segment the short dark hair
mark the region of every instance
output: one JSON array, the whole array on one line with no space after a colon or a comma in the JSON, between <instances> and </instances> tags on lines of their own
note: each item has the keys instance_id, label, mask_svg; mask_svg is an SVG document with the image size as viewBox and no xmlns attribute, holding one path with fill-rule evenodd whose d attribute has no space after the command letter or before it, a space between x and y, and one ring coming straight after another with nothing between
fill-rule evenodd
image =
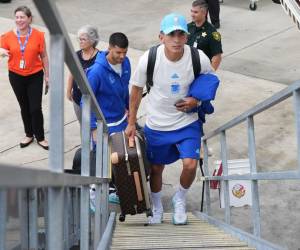
<instances>
[{"instance_id":1,"label":"short dark hair","mask_svg":"<svg viewBox=\"0 0 300 250\"><path fill-rule=\"evenodd\" d=\"M206 0L195 0L194 2L193 0L192 6L195 7L200 6L198 7L203 7L207 9L208 8L208 4Z\"/></svg>"},{"instance_id":2,"label":"short dark hair","mask_svg":"<svg viewBox=\"0 0 300 250\"><path fill-rule=\"evenodd\" d=\"M18 11L22 11L28 18L32 17L32 14L30 9L26 6L20 6L15 9L14 13L15 15Z\"/></svg>"},{"instance_id":3,"label":"short dark hair","mask_svg":"<svg viewBox=\"0 0 300 250\"><path fill-rule=\"evenodd\" d=\"M111 34L111 35L109 39L109 45L114 47L115 46L119 47L120 48L128 48L128 43L129 45L128 39L126 35L120 32L118 32Z\"/></svg>"}]
</instances>

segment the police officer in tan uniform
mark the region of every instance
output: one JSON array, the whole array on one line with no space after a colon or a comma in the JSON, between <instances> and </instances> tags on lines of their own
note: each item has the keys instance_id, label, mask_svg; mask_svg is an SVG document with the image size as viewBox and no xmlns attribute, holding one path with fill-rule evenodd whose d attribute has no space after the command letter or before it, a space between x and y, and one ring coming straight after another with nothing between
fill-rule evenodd
<instances>
[{"instance_id":1,"label":"police officer in tan uniform","mask_svg":"<svg viewBox=\"0 0 300 250\"><path fill-rule=\"evenodd\" d=\"M204 0L195 0L192 4L191 12L192 22L188 24L188 29L189 35L187 44L201 50L208 56L211 61L212 66L216 71L219 66L221 62L223 50L222 52L221 36L214 26L207 21L206 17L208 9L208 3Z\"/></svg>"}]
</instances>

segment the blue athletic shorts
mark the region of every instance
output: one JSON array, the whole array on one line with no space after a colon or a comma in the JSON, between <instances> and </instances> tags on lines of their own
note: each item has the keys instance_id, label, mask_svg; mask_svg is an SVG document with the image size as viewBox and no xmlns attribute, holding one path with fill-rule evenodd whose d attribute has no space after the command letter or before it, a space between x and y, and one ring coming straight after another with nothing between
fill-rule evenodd
<instances>
[{"instance_id":1,"label":"blue athletic shorts","mask_svg":"<svg viewBox=\"0 0 300 250\"><path fill-rule=\"evenodd\" d=\"M200 132L200 122L196 121L178 130L168 131L163 131L153 130L146 126L144 130L146 138L147 146L147 156L150 163L155 164L169 164L174 162L179 159L190 158L195 159L199 159L200 153L200 141L201 137Z\"/></svg>"}]
</instances>

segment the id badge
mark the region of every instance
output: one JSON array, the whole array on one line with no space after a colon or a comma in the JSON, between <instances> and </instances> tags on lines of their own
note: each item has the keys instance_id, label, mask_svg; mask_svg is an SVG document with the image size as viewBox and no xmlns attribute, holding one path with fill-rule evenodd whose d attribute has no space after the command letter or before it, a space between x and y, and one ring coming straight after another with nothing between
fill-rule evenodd
<instances>
[{"instance_id":1,"label":"id badge","mask_svg":"<svg viewBox=\"0 0 300 250\"><path fill-rule=\"evenodd\" d=\"M196 41L193 43L193 47L196 48L197 48L197 44L198 45Z\"/></svg>"},{"instance_id":2,"label":"id badge","mask_svg":"<svg viewBox=\"0 0 300 250\"><path fill-rule=\"evenodd\" d=\"M20 61L19 68L21 69L25 69L25 60L21 59Z\"/></svg>"}]
</instances>

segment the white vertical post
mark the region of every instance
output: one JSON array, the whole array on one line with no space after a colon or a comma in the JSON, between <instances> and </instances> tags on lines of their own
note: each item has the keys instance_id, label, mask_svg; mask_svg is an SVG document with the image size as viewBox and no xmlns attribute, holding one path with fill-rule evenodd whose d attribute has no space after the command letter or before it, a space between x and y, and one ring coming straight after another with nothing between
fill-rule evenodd
<instances>
[{"instance_id":1,"label":"white vertical post","mask_svg":"<svg viewBox=\"0 0 300 250\"><path fill-rule=\"evenodd\" d=\"M109 215L108 206L109 184L108 182L107 182L102 185L102 194L101 205L103 209L103 220L101 232L104 232L108 219ZM110 165L109 146L109 142L108 133L104 133L103 136L103 178L108 178L109 176Z\"/></svg>"},{"instance_id":2,"label":"white vertical post","mask_svg":"<svg viewBox=\"0 0 300 250\"><path fill-rule=\"evenodd\" d=\"M205 181L204 186L205 184L205 203L206 213L209 215L211 215L211 207L210 190L209 181ZM203 171L205 176L209 176L208 163L208 149L207 142L205 139L203 142L204 157L203 162L203 167L204 165Z\"/></svg>"},{"instance_id":3,"label":"white vertical post","mask_svg":"<svg viewBox=\"0 0 300 250\"><path fill-rule=\"evenodd\" d=\"M97 247L103 234L102 230L101 232L103 221L103 215L101 207L102 207L101 201L101 193L103 184L97 184L96 187L96 203L95 220L94 249L97 249ZM98 119L97 126L97 137L96 158L96 177L102 177L103 159L103 122L99 120Z\"/></svg>"},{"instance_id":4,"label":"white vertical post","mask_svg":"<svg viewBox=\"0 0 300 250\"><path fill-rule=\"evenodd\" d=\"M29 213L29 249L38 249L38 214L37 195L37 189L30 189L28 192L28 197L29 207L28 205Z\"/></svg>"},{"instance_id":5,"label":"white vertical post","mask_svg":"<svg viewBox=\"0 0 300 250\"><path fill-rule=\"evenodd\" d=\"M256 180L252 180L251 182L252 196L252 215L253 229L253 233L255 236L260 237L261 233L260 220L260 211L258 185L258 181ZM249 116L247 120L248 128L248 152L250 164L250 173L253 174L257 173L256 160L255 138L254 127L254 123L253 116Z\"/></svg>"},{"instance_id":6,"label":"white vertical post","mask_svg":"<svg viewBox=\"0 0 300 250\"><path fill-rule=\"evenodd\" d=\"M300 173L300 89L299 89L295 91L294 90L293 94L294 110L295 114L296 128L297 144L297 148L298 166L298 170Z\"/></svg>"},{"instance_id":7,"label":"white vertical post","mask_svg":"<svg viewBox=\"0 0 300 250\"><path fill-rule=\"evenodd\" d=\"M18 207L20 222L20 230L21 248L24 249L29 249L29 227L28 223L29 219L28 202L28 192L26 189L22 189L18 191Z\"/></svg>"},{"instance_id":8,"label":"white vertical post","mask_svg":"<svg viewBox=\"0 0 300 250\"><path fill-rule=\"evenodd\" d=\"M228 171L227 152L226 135L225 131L222 131L221 134L221 156L222 160L223 174L224 176L228 176ZM229 182L230 181L226 180L224 182L224 190L225 216L225 222L228 224L230 224L230 206L229 187Z\"/></svg>"},{"instance_id":9,"label":"white vertical post","mask_svg":"<svg viewBox=\"0 0 300 250\"><path fill-rule=\"evenodd\" d=\"M5 190L0 190L0 250L5 250L6 248L6 232L7 214L7 191Z\"/></svg>"},{"instance_id":10,"label":"white vertical post","mask_svg":"<svg viewBox=\"0 0 300 250\"><path fill-rule=\"evenodd\" d=\"M82 141L81 164L81 176L90 176L90 135L91 137L90 129L91 107L91 98L87 95L82 95L82 102L83 103L82 110ZM81 190L80 223L80 228L81 232L80 239L80 248L84 250L89 250L89 243L90 221L89 207L90 205L90 191L89 185L81 186Z\"/></svg>"},{"instance_id":11,"label":"white vertical post","mask_svg":"<svg viewBox=\"0 0 300 250\"><path fill-rule=\"evenodd\" d=\"M63 173L64 167L64 112L64 56L65 52L63 35L55 35L51 34L50 41L50 80L49 84L50 88L50 119L49 123L50 131L50 136L49 140L50 144L49 161L49 167L50 171ZM58 188L49 188L48 193L48 238L48 249L64 250L63 235L63 220L64 190L63 186Z\"/></svg>"}]
</instances>

